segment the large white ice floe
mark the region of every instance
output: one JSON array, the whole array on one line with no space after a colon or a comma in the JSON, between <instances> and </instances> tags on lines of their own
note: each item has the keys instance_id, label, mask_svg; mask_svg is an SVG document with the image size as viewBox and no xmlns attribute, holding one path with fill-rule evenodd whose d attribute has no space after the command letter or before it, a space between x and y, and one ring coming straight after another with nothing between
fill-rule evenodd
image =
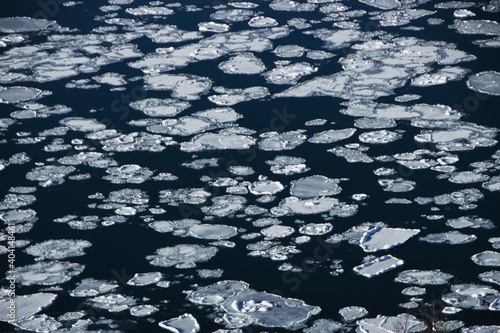
<instances>
[{"instance_id":1,"label":"large white ice floe","mask_svg":"<svg viewBox=\"0 0 500 333\"><path fill-rule=\"evenodd\" d=\"M130 103L130 107L134 109L138 110L151 117L173 117L186 109L190 107L190 103L184 101L180 101L175 99L169 99L147 98L149 99L144 99Z\"/></svg>"},{"instance_id":2,"label":"large white ice floe","mask_svg":"<svg viewBox=\"0 0 500 333\"><path fill-rule=\"evenodd\" d=\"M209 246L208 247L200 245L190 244L181 244L171 247L166 247L156 250L155 255L151 255L146 257L150 264L155 266L166 267L174 266L177 268L189 268L196 267L196 263L205 262L211 259L218 252L217 248Z\"/></svg>"},{"instance_id":3,"label":"large white ice floe","mask_svg":"<svg viewBox=\"0 0 500 333\"><path fill-rule=\"evenodd\" d=\"M483 310L500 311L500 306L499 301L500 294L497 290L487 285L471 284L457 284L451 286L451 291L448 293L442 296L442 300L446 303L452 306L465 309Z\"/></svg>"},{"instance_id":4,"label":"large white ice floe","mask_svg":"<svg viewBox=\"0 0 500 333\"><path fill-rule=\"evenodd\" d=\"M63 259L71 257L76 257L86 255L84 250L92 245L90 242L83 240L77 240L66 239L62 240L49 240L33 245L32 245L25 249L25 252L38 258L36 260L51 259Z\"/></svg>"},{"instance_id":5,"label":"large white ice floe","mask_svg":"<svg viewBox=\"0 0 500 333\"><path fill-rule=\"evenodd\" d=\"M4 18L0 18L0 32L5 33L11 33L34 32L44 30L50 27L55 27L56 25L54 21L50 21L42 19L38 19L27 17L6 17Z\"/></svg>"},{"instance_id":6,"label":"large white ice floe","mask_svg":"<svg viewBox=\"0 0 500 333\"><path fill-rule=\"evenodd\" d=\"M194 137L189 141L181 143L181 151L193 152L213 150L238 149L247 149L254 145L256 141L255 139L247 135L223 133L218 134L216 133L203 133L205 134L200 134Z\"/></svg>"},{"instance_id":7,"label":"large white ice floe","mask_svg":"<svg viewBox=\"0 0 500 333\"><path fill-rule=\"evenodd\" d=\"M92 278L88 278L81 280L79 284L71 291L68 293L73 297L92 297L111 292L117 289L119 285L113 282L101 280L97 280Z\"/></svg>"},{"instance_id":8,"label":"large white ice floe","mask_svg":"<svg viewBox=\"0 0 500 333\"><path fill-rule=\"evenodd\" d=\"M499 252L491 251L483 251L472 256L471 258L477 265L484 266L500 266L500 254Z\"/></svg>"},{"instance_id":9,"label":"large white ice floe","mask_svg":"<svg viewBox=\"0 0 500 333\"><path fill-rule=\"evenodd\" d=\"M237 235L238 233L237 228L231 226L220 224L197 224L190 227L188 231L188 235L195 238L213 240L221 240L228 239Z\"/></svg>"},{"instance_id":10,"label":"large white ice floe","mask_svg":"<svg viewBox=\"0 0 500 333\"><path fill-rule=\"evenodd\" d=\"M365 252L374 252L382 250L386 250L400 245L419 233L420 229L387 228L376 227L364 233L360 241L360 245Z\"/></svg>"},{"instance_id":11,"label":"large white ice floe","mask_svg":"<svg viewBox=\"0 0 500 333\"><path fill-rule=\"evenodd\" d=\"M471 89L482 93L496 96L500 96L500 73L495 71L486 71L475 74L469 78L467 82L467 86Z\"/></svg>"},{"instance_id":12,"label":"large white ice floe","mask_svg":"<svg viewBox=\"0 0 500 333\"><path fill-rule=\"evenodd\" d=\"M340 193L342 189L338 184L339 180L330 178L320 175L315 175L313 176L305 177L291 182L290 191L291 195L302 199L318 197L335 195Z\"/></svg>"},{"instance_id":13,"label":"large white ice floe","mask_svg":"<svg viewBox=\"0 0 500 333\"><path fill-rule=\"evenodd\" d=\"M261 60L251 53L241 53L234 56L228 60L220 63L218 67L226 74L245 74L249 75L254 74L259 74L263 72L266 68L264 64Z\"/></svg>"},{"instance_id":14,"label":"large white ice floe","mask_svg":"<svg viewBox=\"0 0 500 333\"><path fill-rule=\"evenodd\" d=\"M84 265L62 261L42 261L29 265L16 268L16 276L18 283L25 286L38 285L50 286L60 284L69 281L74 277L82 273L85 267Z\"/></svg>"},{"instance_id":15,"label":"large white ice floe","mask_svg":"<svg viewBox=\"0 0 500 333\"><path fill-rule=\"evenodd\" d=\"M0 321L8 321L14 319L18 321L22 320L31 316L41 311L46 307L53 303L57 296L56 294L52 293L33 293L35 294L21 295L15 296L15 298L9 298L5 297L0 298ZM9 317L9 310L8 305L11 304L11 300L15 300L15 318Z\"/></svg>"},{"instance_id":16,"label":"large white ice floe","mask_svg":"<svg viewBox=\"0 0 500 333\"><path fill-rule=\"evenodd\" d=\"M199 287L188 295L188 298L191 302L202 305L210 305L220 307L224 314L222 315L223 323L227 328L241 328L252 324L265 327L272 327L288 329L297 329L308 319L320 311L320 307L309 306L300 300L288 298L284 298L280 296L250 289L247 283L240 281L225 280L205 287Z\"/></svg>"}]
</instances>

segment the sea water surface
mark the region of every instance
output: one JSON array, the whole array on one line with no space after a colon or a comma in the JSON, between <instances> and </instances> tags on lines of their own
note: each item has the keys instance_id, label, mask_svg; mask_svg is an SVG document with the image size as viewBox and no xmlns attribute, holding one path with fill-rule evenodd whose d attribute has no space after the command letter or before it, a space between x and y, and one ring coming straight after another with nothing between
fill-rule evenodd
<instances>
[{"instance_id":1,"label":"sea water surface","mask_svg":"<svg viewBox=\"0 0 500 333\"><path fill-rule=\"evenodd\" d=\"M0 330L7 332L318 332L442 332L483 333L500 332L500 242L499 225L500 151L498 142L500 89L500 3L496 1L371 0L173 1L113 0L104 1L24 0L0 3L0 279ZM9 307L16 303L14 320Z\"/></svg>"}]
</instances>

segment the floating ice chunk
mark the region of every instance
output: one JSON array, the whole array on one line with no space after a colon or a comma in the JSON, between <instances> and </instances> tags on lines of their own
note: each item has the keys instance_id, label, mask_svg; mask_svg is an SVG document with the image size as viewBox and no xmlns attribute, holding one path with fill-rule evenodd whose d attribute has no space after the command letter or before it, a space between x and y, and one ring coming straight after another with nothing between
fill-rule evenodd
<instances>
[{"instance_id":1,"label":"floating ice chunk","mask_svg":"<svg viewBox=\"0 0 500 333\"><path fill-rule=\"evenodd\" d=\"M294 1L284 0L273 0L271 4L269 5L273 10L280 11L306 12L313 11L317 8L315 4L307 3L302 3Z\"/></svg>"},{"instance_id":2,"label":"floating ice chunk","mask_svg":"<svg viewBox=\"0 0 500 333\"><path fill-rule=\"evenodd\" d=\"M246 203L246 199L244 197L233 195L224 195L222 196L216 197L212 199L213 205L209 207L202 207L202 210L204 213L214 215L219 217L223 217L231 215L243 209Z\"/></svg>"},{"instance_id":3,"label":"floating ice chunk","mask_svg":"<svg viewBox=\"0 0 500 333\"><path fill-rule=\"evenodd\" d=\"M85 255L84 249L89 247L92 245L90 242L83 240L49 240L33 245L32 245L25 249L26 253L31 255L37 257L37 260L50 259L63 259L71 257L76 257Z\"/></svg>"},{"instance_id":4,"label":"floating ice chunk","mask_svg":"<svg viewBox=\"0 0 500 333\"><path fill-rule=\"evenodd\" d=\"M245 9L232 9L228 10L220 10L210 15L210 18L214 20L219 20L229 22L239 22L248 20L253 15L253 11Z\"/></svg>"},{"instance_id":5,"label":"floating ice chunk","mask_svg":"<svg viewBox=\"0 0 500 333\"><path fill-rule=\"evenodd\" d=\"M130 314L135 317L143 317L148 316L159 311L160 310L156 307L151 305L137 305L139 306L134 306L130 308Z\"/></svg>"},{"instance_id":6,"label":"floating ice chunk","mask_svg":"<svg viewBox=\"0 0 500 333\"><path fill-rule=\"evenodd\" d=\"M243 53L235 56L231 58L227 61L220 63L218 67L226 74L259 74L263 72L266 68L264 64L261 60L251 53Z\"/></svg>"},{"instance_id":7,"label":"floating ice chunk","mask_svg":"<svg viewBox=\"0 0 500 333\"><path fill-rule=\"evenodd\" d=\"M278 181L273 181L265 179L266 180L260 180L249 185L248 184L248 189L252 194L257 195L273 195L280 192L284 189L284 186Z\"/></svg>"},{"instance_id":8,"label":"floating ice chunk","mask_svg":"<svg viewBox=\"0 0 500 333\"><path fill-rule=\"evenodd\" d=\"M471 171L462 171L464 172L459 172L452 175L449 179L449 181L453 183L464 184L472 183L481 182L487 181L489 178L489 176L478 173Z\"/></svg>"},{"instance_id":9,"label":"floating ice chunk","mask_svg":"<svg viewBox=\"0 0 500 333\"><path fill-rule=\"evenodd\" d=\"M0 103L12 104L22 102L36 100L44 95L44 91L35 88L18 86L1 87L0 85Z\"/></svg>"},{"instance_id":10,"label":"floating ice chunk","mask_svg":"<svg viewBox=\"0 0 500 333\"><path fill-rule=\"evenodd\" d=\"M310 75L319 69L305 62L288 65L275 68L270 71L263 74L267 82L271 84L286 84L291 85L296 84L298 80L307 75Z\"/></svg>"},{"instance_id":11,"label":"floating ice chunk","mask_svg":"<svg viewBox=\"0 0 500 333\"><path fill-rule=\"evenodd\" d=\"M175 190L164 190L160 191L160 203L166 203L173 206L179 206L179 203L192 204L203 204L212 193L208 192L201 188L183 188Z\"/></svg>"},{"instance_id":12,"label":"floating ice chunk","mask_svg":"<svg viewBox=\"0 0 500 333\"><path fill-rule=\"evenodd\" d=\"M500 73L495 71L485 71L472 75L467 82L467 86L471 89L482 93L496 96L500 96ZM500 25L498 34L500 35Z\"/></svg>"},{"instance_id":13,"label":"floating ice chunk","mask_svg":"<svg viewBox=\"0 0 500 333\"><path fill-rule=\"evenodd\" d=\"M275 151L290 150L294 149L305 142L307 137L304 133L303 135L304 130L296 130L294 131L284 132L280 134L276 132L267 132L261 135L262 139L258 143L260 149L268 151Z\"/></svg>"},{"instance_id":14,"label":"floating ice chunk","mask_svg":"<svg viewBox=\"0 0 500 333\"><path fill-rule=\"evenodd\" d=\"M106 310L110 312L120 312L124 311L128 309L136 303L132 297L119 294L110 294L108 295L103 295L95 297L89 300L90 304L95 307L101 309Z\"/></svg>"},{"instance_id":15,"label":"floating ice chunk","mask_svg":"<svg viewBox=\"0 0 500 333\"><path fill-rule=\"evenodd\" d=\"M424 285L442 285L447 283L453 276L453 275L442 272L439 270L407 270L398 274L398 275L395 279L396 282L407 284Z\"/></svg>"},{"instance_id":16,"label":"floating ice chunk","mask_svg":"<svg viewBox=\"0 0 500 333\"><path fill-rule=\"evenodd\" d=\"M207 94L212 86L212 82L209 78L186 74L181 74L177 75L173 74L159 74L161 75L145 76L145 90L165 90L172 91L172 97L187 100L195 100L200 99L199 95Z\"/></svg>"},{"instance_id":17,"label":"floating ice chunk","mask_svg":"<svg viewBox=\"0 0 500 333\"><path fill-rule=\"evenodd\" d=\"M353 271L359 274L369 278L374 277L392 270L402 265L403 265L404 261L390 255L384 255L386 256L379 257L375 259L353 268Z\"/></svg>"},{"instance_id":18,"label":"floating ice chunk","mask_svg":"<svg viewBox=\"0 0 500 333\"><path fill-rule=\"evenodd\" d=\"M477 310L485 310L489 309L493 311L492 307L498 299L499 293L498 291L486 285L472 284L459 284L451 286L451 292L442 296L442 300L446 303L453 306L461 308L467 308Z\"/></svg>"},{"instance_id":19,"label":"floating ice chunk","mask_svg":"<svg viewBox=\"0 0 500 333\"><path fill-rule=\"evenodd\" d=\"M485 282L493 283L499 285L500 285L500 271L489 271L479 274L479 279Z\"/></svg>"},{"instance_id":20,"label":"floating ice chunk","mask_svg":"<svg viewBox=\"0 0 500 333\"><path fill-rule=\"evenodd\" d=\"M259 5L255 3L251 2L241 1L237 1L239 2L229 2L228 5L235 8L250 9L257 8Z\"/></svg>"},{"instance_id":21,"label":"floating ice chunk","mask_svg":"<svg viewBox=\"0 0 500 333\"><path fill-rule=\"evenodd\" d=\"M307 141L311 143L322 144L328 144L346 139L350 137L355 133L356 129L352 128L345 128L347 129L333 130L329 130L313 134L314 135Z\"/></svg>"},{"instance_id":22,"label":"floating ice chunk","mask_svg":"<svg viewBox=\"0 0 500 333\"><path fill-rule=\"evenodd\" d=\"M455 20L453 27L458 32L462 34L474 34L495 35L500 35L500 25L498 22L486 20Z\"/></svg>"},{"instance_id":23,"label":"floating ice chunk","mask_svg":"<svg viewBox=\"0 0 500 333\"><path fill-rule=\"evenodd\" d=\"M427 328L424 322L411 315L407 314L401 314L394 317L389 317L380 315L375 318L360 319L357 323L359 332L374 333L380 332L393 333L397 333L401 331L401 327L403 326L405 332L414 333L423 331Z\"/></svg>"},{"instance_id":24,"label":"floating ice chunk","mask_svg":"<svg viewBox=\"0 0 500 333\"><path fill-rule=\"evenodd\" d=\"M500 191L500 176L494 176L488 181L483 183L482 186L484 188L490 191Z\"/></svg>"},{"instance_id":25,"label":"floating ice chunk","mask_svg":"<svg viewBox=\"0 0 500 333\"><path fill-rule=\"evenodd\" d=\"M196 117L187 116L176 119L167 119L158 124L153 124L147 127L148 131L155 133L184 136L189 136L203 132L204 132L215 127L213 123L208 120L198 118Z\"/></svg>"},{"instance_id":26,"label":"floating ice chunk","mask_svg":"<svg viewBox=\"0 0 500 333\"><path fill-rule=\"evenodd\" d=\"M8 17L6 18L0 18L0 32L5 33L15 33L30 32L34 32L46 29L50 27L56 26L55 21L49 21L42 19L38 19L27 17Z\"/></svg>"},{"instance_id":27,"label":"floating ice chunk","mask_svg":"<svg viewBox=\"0 0 500 333\"><path fill-rule=\"evenodd\" d=\"M133 278L127 281L127 284L133 286L144 286L158 283L163 277L163 274L159 272L150 272L146 273L138 273L134 274Z\"/></svg>"},{"instance_id":28,"label":"floating ice chunk","mask_svg":"<svg viewBox=\"0 0 500 333\"><path fill-rule=\"evenodd\" d=\"M105 130L106 126L94 119L90 118L73 117L69 117L60 121L61 124L67 126L75 131L90 132L101 130Z\"/></svg>"},{"instance_id":29,"label":"floating ice chunk","mask_svg":"<svg viewBox=\"0 0 500 333\"><path fill-rule=\"evenodd\" d=\"M301 199L293 196L284 199L280 202L279 207L280 208L291 214L316 214L325 212L330 210L339 205L339 201L337 199L325 197L313 199Z\"/></svg>"},{"instance_id":30,"label":"floating ice chunk","mask_svg":"<svg viewBox=\"0 0 500 333\"><path fill-rule=\"evenodd\" d=\"M362 133L359 137L360 142L375 144L384 144L398 140L402 138L401 134L400 134L386 130L378 130L380 131L375 131Z\"/></svg>"},{"instance_id":31,"label":"floating ice chunk","mask_svg":"<svg viewBox=\"0 0 500 333\"><path fill-rule=\"evenodd\" d=\"M340 186L338 186L339 181L336 179L331 179L324 176L318 175L314 175L296 180L291 182L290 191L291 195L302 199L307 198L312 198L322 196L329 196L339 194L342 190Z\"/></svg>"},{"instance_id":32,"label":"floating ice chunk","mask_svg":"<svg viewBox=\"0 0 500 333\"><path fill-rule=\"evenodd\" d=\"M477 16L472 11L465 9L458 9L454 11L453 15L457 18L465 18Z\"/></svg>"},{"instance_id":33,"label":"floating ice chunk","mask_svg":"<svg viewBox=\"0 0 500 333\"><path fill-rule=\"evenodd\" d=\"M477 45L480 47L484 47L499 48L500 46L500 36L498 37L494 37L496 38L477 40L473 41L473 44Z\"/></svg>"},{"instance_id":34,"label":"floating ice chunk","mask_svg":"<svg viewBox=\"0 0 500 333\"><path fill-rule=\"evenodd\" d=\"M165 16L170 15L174 13L174 11L168 8L162 7L161 7L160 7L138 6L140 7L134 8L128 8L124 11L127 13L136 16L143 16L150 15L161 16Z\"/></svg>"},{"instance_id":35,"label":"floating ice chunk","mask_svg":"<svg viewBox=\"0 0 500 333\"><path fill-rule=\"evenodd\" d=\"M303 333L323 333L327 332L332 333L337 332L341 332L345 330L345 326L338 322L332 321L334 320L324 319L319 319L314 322L312 327L310 328L304 329Z\"/></svg>"},{"instance_id":36,"label":"floating ice chunk","mask_svg":"<svg viewBox=\"0 0 500 333\"><path fill-rule=\"evenodd\" d=\"M176 100L172 99L167 99L149 98L130 103L130 107L143 112L145 114L152 117L171 117L175 116L186 109L190 107L190 103Z\"/></svg>"},{"instance_id":37,"label":"floating ice chunk","mask_svg":"<svg viewBox=\"0 0 500 333\"><path fill-rule=\"evenodd\" d=\"M310 223L300 227L299 230L300 233L305 235L314 236L323 235L329 233L333 228L333 226L329 223Z\"/></svg>"},{"instance_id":38,"label":"floating ice chunk","mask_svg":"<svg viewBox=\"0 0 500 333\"><path fill-rule=\"evenodd\" d=\"M280 174L289 175L297 173L303 173L309 170L305 163L305 159L301 158L286 156L277 156L272 160L266 161L267 165L271 165L271 171L276 174Z\"/></svg>"},{"instance_id":39,"label":"floating ice chunk","mask_svg":"<svg viewBox=\"0 0 500 333\"><path fill-rule=\"evenodd\" d=\"M474 326L466 328L461 329L461 333L485 333L494 332L500 330L500 326L494 325L486 326L488 325L484 325L480 326Z\"/></svg>"},{"instance_id":40,"label":"floating ice chunk","mask_svg":"<svg viewBox=\"0 0 500 333\"><path fill-rule=\"evenodd\" d=\"M220 33L229 31L230 28L229 25L223 23L209 22L202 22L198 24L198 27L199 31L204 32L215 32Z\"/></svg>"},{"instance_id":41,"label":"floating ice chunk","mask_svg":"<svg viewBox=\"0 0 500 333\"><path fill-rule=\"evenodd\" d=\"M48 316L44 314L34 315L17 321L16 326L23 330L27 331L36 332L52 332L57 330L63 325L53 318Z\"/></svg>"},{"instance_id":42,"label":"floating ice chunk","mask_svg":"<svg viewBox=\"0 0 500 333\"><path fill-rule=\"evenodd\" d=\"M255 171L254 171L252 167L246 166L241 166L237 165L239 166L230 166L229 168L229 172L235 175L240 176L248 176L254 174Z\"/></svg>"},{"instance_id":43,"label":"floating ice chunk","mask_svg":"<svg viewBox=\"0 0 500 333\"><path fill-rule=\"evenodd\" d=\"M395 179L381 179L377 182L384 188L384 191L399 193L412 191L415 187L416 183L412 181L401 179L403 178L399 178Z\"/></svg>"},{"instance_id":44,"label":"floating ice chunk","mask_svg":"<svg viewBox=\"0 0 500 333\"><path fill-rule=\"evenodd\" d=\"M155 266L166 267L174 266L177 268L189 268L196 267L196 263L205 262L211 259L217 253L218 249L214 247L208 247L192 244L181 244L171 247L166 247L156 250L155 255L151 255L146 257L150 264Z\"/></svg>"},{"instance_id":45,"label":"floating ice chunk","mask_svg":"<svg viewBox=\"0 0 500 333\"><path fill-rule=\"evenodd\" d=\"M500 266L500 254L499 252L491 251L484 251L476 254L471 257L471 258L477 265L484 266Z\"/></svg>"},{"instance_id":46,"label":"floating ice chunk","mask_svg":"<svg viewBox=\"0 0 500 333\"><path fill-rule=\"evenodd\" d=\"M24 210L11 210L0 214L0 220L4 221L7 224L15 224L27 222L35 222L36 220L36 213L34 210L30 209L26 209Z\"/></svg>"},{"instance_id":47,"label":"floating ice chunk","mask_svg":"<svg viewBox=\"0 0 500 333\"><path fill-rule=\"evenodd\" d=\"M119 167L113 167L106 170L107 175L102 178L107 180L114 184L121 184L130 183L139 184L144 182L152 176L153 172L148 169L135 164L130 164Z\"/></svg>"},{"instance_id":48,"label":"floating ice chunk","mask_svg":"<svg viewBox=\"0 0 500 333\"><path fill-rule=\"evenodd\" d=\"M269 91L267 87L258 87L251 87L243 89L237 89L219 88L221 89L214 88L214 92L215 91L221 94L219 95L212 95L207 98L213 103L220 106L229 106L237 104L243 102L263 98L270 95Z\"/></svg>"},{"instance_id":49,"label":"floating ice chunk","mask_svg":"<svg viewBox=\"0 0 500 333\"><path fill-rule=\"evenodd\" d=\"M400 26L408 24L412 21L423 17L431 15L437 13L434 11L419 9L404 9L402 10L395 10L382 13L371 18L374 19L379 20L381 26L387 27L388 26Z\"/></svg>"},{"instance_id":50,"label":"floating ice chunk","mask_svg":"<svg viewBox=\"0 0 500 333\"><path fill-rule=\"evenodd\" d=\"M0 321L4 321L6 322L10 320L9 311L8 305L11 304L11 300L15 301L15 314L17 321L19 321L29 317L39 312L46 307L53 303L57 296L56 294L50 293L36 293L27 295L17 296L13 298L6 298L0 299Z\"/></svg>"},{"instance_id":51,"label":"floating ice chunk","mask_svg":"<svg viewBox=\"0 0 500 333\"><path fill-rule=\"evenodd\" d=\"M98 280L91 278L86 278L81 281L75 289L68 293L73 297L92 297L111 292L117 289L119 286L118 284L111 282L102 280Z\"/></svg>"},{"instance_id":52,"label":"floating ice chunk","mask_svg":"<svg viewBox=\"0 0 500 333\"><path fill-rule=\"evenodd\" d=\"M320 126L325 125L328 121L326 119L318 118L316 119L310 120L305 123L305 126Z\"/></svg>"},{"instance_id":53,"label":"floating ice chunk","mask_svg":"<svg viewBox=\"0 0 500 333\"><path fill-rule=\"evenodd\" d=\"M56 261L45 261L25 266L19 267L16 270L16 277L18 282L22 285L28 286L33 285L42 285L49 286L63 283L82 273L84 269L84 265L62 261Z\"/></svg>"},{"instance_id":54,"label":"floating ice chunk","mask_svg":"<svg viewBox=\"0 0 500 333\"><path fill-rule=\"evenodd\" d=\"M402 294L408 296L421 296L426 294L426 289L422 287L418 287L412 286L413 287L408 287L404 289L403 288Z\"/></svg>"},{"instance_id":55,"label":"floating ice chunk","mask_svg":"<svg viewBox=\"0 0 500 333\"><path fill-rule=\"evenodd\" d=\"M464 216L454 219L450 219L446 221L446 225L456 229L469 228L473 228L475 229L480 228L487 229L491 229L495 227L494 223L491 220L482 218L475 216Z\"/></svg>"},{"instance_id":56,"label":"floating ice chunk","mask_svg":"<svg viewBox=\"0 0 500 333\"><path fill-rule=\"evenodd\" d=\"M238 233L237 228L231 226L219 224L197 224L190 227L188 233L189 236L201 239L216 240L221 240L228 239L237 235Z\"/></svg>"},{"instance_id":57,"label":"floating ice chunk","mask_svg":"<svg viewBox=\"0 0 500 333\"><path fill-rule=\"evenodd\" d=\"M257 28L273 27L278 25L278 22L274 19L269 17L261 16L256 16L251 19L248 23L249 26Z\"/></svg>"},{"instance_id":58,"label":"floating ice chunk","mask_svg":"<svg viewBox=\"0 0 500 333\"><path fill-rule=\"evenodd\" d=\"M401 3L397 0L357 0L359 1L366 4L377 8L386 10L389 9L393 9L397 8L401 6Z\"/></svg>"},{"instance_id":59,"label":"floating ice chunk","mask_svg":"<svg viewBox=\"0 0 500 333\"><path fill-rule=\"evenodd\" d=\"M474 235L464 234L460 232L456 231L449 231L451 232L430 234L424 237L421 237L420 240L430 243L441 244L451 244L449 245L466 244L474 241L478 238Z\"/></svg>"},{"instance_id":60,"label":"floating ice chunk","mask_svg":"<svg viewBox=\"0 0 500 333\"><path fill-rule=\"evenodd\" d=\"M339 313L344 321L350 322L363 317L367 315L368 311L363 307L355 306L349 306L343 308L339 310Z\"/></svg>"},{"instance_id":61,"label":"floating ice chunk","mask_svg":"<svg viewBox=\"0 0 500 333\"><path fill-rule=\"evenodd\" d=\"M271 226L266 228L262 230L261 231L262 235L269 238L273 239L278 238L283 238L287 237L295 232L294 228L288 226L278 225L273 225Z\"/></svg>"},{"instance_id":62,"label":"floating ice chunk","mask_svg":"<svg viewBox=\"0 0 500 333\"><path fill-rule=\"evenodd\" d=\"M196 319L190 314L186 313L181 316L160 322L159 325L162 328L174 333L196 333L200 331L200 327Z\"/></svg>"},{"instance_id":63,"label":"floating ice chunk","mask_svg":"<svg viewBox=\"0 0 500 333\"><path fill-rule=\"evenodd\" d=\"M333 153L337 156L339 157L343 157L348 163L372 163L373 159L363 152L355 149L344 147L340 147L340 146L328 150L326 151Z\"/></svg>"},{"instance_id":64,"label":"floating ice chunk","mask_svg":"<svg viewBox=\"0 0 500 333\"><path fill-rule=\"evenodd\" d=\"M124 79L122 74L114 73L107 73L100 76L97 76L93 78L95 81L101 84L107 84L113 86L122 86L126 84L128 82Z\"/></svg>"},{"instance_id":65,"label":"floating ice chunk","mask_svg":"<svg viewBox=\"0 0 500 333\"><path fill-rule=\"evenodd\" d=\"M376 252L376 251L389 249L400 245L419 233L420 229L387 228L376 227L364 233L360 241L360 245L365 252Z\"/></svg>"},{"instance_id":66,"label":"floating ice chunk","mask_svg":"<svg viewBox=\"0 0 500 333\"><path fill-rule=\"evenodd\" d=\"M448 1L446 2L442 2L435 5L434 7L438 9L453 9L468 8L472 7L476 5L474 2L464 1Z\"/></svg>"},{"instance_id":67,"label":"floating ice chunk","mask_svg":"<svg viewBox=\"0 0 500 333\"><path fill-rule=\"evenodd\" d=\"M166 146L175 144L176 142L169 137L141 132L133 132L128 134L122 134L116 137L101 141L103 146L103 150L108 151L128 152L131 151L144 151L159 152L164 150Z\"/></svg>"},{"instance_id":68,"label":"floating ice chunk","mask_svg":"<svg viewBox=\"0 0 500 333\"><path fill-rule=\"evenodd\" d=\"M211 150L240 149L247 149L254 145L256 140L251 137L246 135L230 134L223 134L208 133L204 134L200 134L192 138L191 141L181 143L181 151L194 152Z\"/></svg>"},{"instance_id":69,"label":"floating ice chunk","mask_svg":"<svg viewBox=\"0 0 500 333\"><path fill-rule=\"evenodd\" d=\"M297 45L281 45L276 48L273 52L279 57L284 58L289 58L302 57L306 50L304 47Z\"/></svg>"}]
</instances>

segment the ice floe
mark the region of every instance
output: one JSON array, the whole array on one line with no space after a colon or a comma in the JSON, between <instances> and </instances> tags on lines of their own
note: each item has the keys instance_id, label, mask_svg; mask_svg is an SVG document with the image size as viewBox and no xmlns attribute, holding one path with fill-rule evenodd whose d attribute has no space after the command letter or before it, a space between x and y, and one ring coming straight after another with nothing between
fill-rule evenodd
<instances>
[{"instance_id":1,"label":"ice floe","mask_svg":"<svg viewBox=\"0 0 500 333\"><path fill-rule=\"evenodd\" d=\"M16 268L16 277L18 282L22 285L30 286L31 285L43 285L48 286L60 284L69 281L74 277L82 273L85 267L86 266L80 264L54 260L55 261L42 261L29 265Z\"/></svg>"},{"instance_id":2,"label":"ice floe","mask_svg":"<svg viewBox=\"0 0 500 333\"><path fill-rule=\"evenodd\" d=\"M471 89L482 93L496 96L500 96L500 73L495 71L486 71L475 74L469 78L467 82L467 86ZM500 35L500 28L499 33Z\"/></svg>"},{"instance_id":3,"label":"ice floe","mask_svg":"<svg viewBox=\"0 0 500 333\"><path fill-rule=\"evenodd\" d=\"M360 319L357 323L359 332L381 332L396 333L400 331L401 327L405 327L403 329L408 332L421 332L425 330L426 326L422 320L420 320L413 316L408 314L401 314L396 316L391 317L380 315L375 318Z\"/></svg>"},{"instance_id":4,"label":"ice floe","mask_svg":"<svg viewBox=\"0 0 500 333\"><path fill-rule=\"evenodd\" d=\"M226 74L245 74L249 75L254 74L259 74L263 72L266 68L264 64L261 60L251 53L241 53L234 56L228 60L224 62L220 63L218 67Z\"/></svg>"},{"instance_id":5,"label":"ice floe","mask_svg":"<svg viewBox=\"0 0 500 333\"><path fill-rule=\"evenodd\" d=\"M360 240L360 245L365 252L374 252L389 249L401 245L412 237L418 234L421 230L417 229L389 228L377 227L365 232Z\"/></svg>"},{"instance_id":6,"label":"ice floe","mask_svg":"<svg viewBox=\"0 0 500 333\"><path fill-rule=\"evenodd\" d=\"M137 101L130 103L130 107L138 110L149 116L154 117L173 117L190 107L190 103L184 101L180 101L173 99L166 99L150 98Z\"/></svg>"},{"instance_id":7,"label":"ice floe","mask_svg":"<svg viewBox=\"0 0 500 333\"><path fill-rule=\"evenodd\" d=\"M327 177L319 175L314 175L316 176L311 176L302 178L291 182L290 190L290 194L301 199L335 195L340 193L342 189L338 184L339 180L335 179L331 179Z\"/></svg>"},{"instance_id":8,"label":"ice floe","mask_svg":"<svg viewBox=\"0 0 500 333\"><path fill-rule=\"evenodd\" d=\"M387 255L380 257L353 268L353 271L359 274L369 278L374 277L392 270L402 265L403 265L404 261L390 255Z\"/></svg>"},{"instance_id":9,"label":"ice floe","mask_svg":"<svg viewBox=\"0 0 500 333\"><path fill-rule=\"evenodd\" d=\"M420 238L420 240L430 243L439 244L451 244L449 245L466 244L475 241L478 237L474 235L464 234L460 232L456 231L450 231L445 233L439 233L429 234L425 236Z\"/></svg>"},{"instance_id":10,"label":"ice floe","mask_svg":"<svg viewBox=\"0 0 500 333\"><path fill-rule=\"evenodd\" d=\"M188 235L195 238L213 240L221 240L228 239L237 235L237 228L230 226L219 224L197 224L189 227Z\"/></svg>"},{"instance_id":11,"label":"ice floe","mask_svg":"<svg viewBox=\"0 0 500 333\"><path fill-rule=\"evenodd\" d=\"M499 252L491 251L484 251L476 254L471 257L471 258L477 265L484 266L500 266L500 254Z\"/></svg>"},{"instance_id":12,"label":"ice floe","mask_svg":"<svg viewBox=\"0 0 500 333\"><path fill-rule=\"evenodd\" d=\"M37 244L32 245L25 249L25 252L33 256L37 257L37 260L50 259L63 259L72 257L76 257L86 255L84 250L92 245L90 242L83 240L48 240Z\"/></svg>"},{"instance_id":13,"label":"ice floe","mask_svg":"<svg viewBox=\"0 0 500 333\"><path fill-rule=\"evenodd\" d=\"M355 133L356 129L350 128L334 130L327 130L322 132L316 133L310 138L309 137L308 142L318 144L328 144L339 141L344 140L351 137Z\"/></svg>"},{"instance_id":14,"label":"ice floe","mask_svg":"<svg viewBox=\"0 0 500 333\"><path fill-rule=\"evenodd\" d=\"M156 250L155 255L146 256L146 258L153 266L168 267L174 266L177 268L191 268L196 267L196 263L205 262L211 259L218 252L217 248L209 246L209 247L199 245L181 244L171 247L166 247Z\"/></svg>"},{"instance_id":15,"label":"ice floe","mask_svg":"<svg viewBox=\"0 0 500 333\"><path fill-rule=\"evenodd\" d=\"M424 285L442 285L447 283L454 276L447 273L442 272L438 270L407 270L400 273L398 275L395 279L396 282L407 284L411 284L423 286Z\"/></svg>"},{"instance_id":16,"label":"ice floe","mask_svg":"<svg viewBox=\"0 0 500 333\"><path fill-rule=\"evenodd\" d=\"M223 310L224 314L222 317L224 325L229 328L245 327L252 324L265 327L272 327L290 329L295 329L312 316L320 311L320 307L309 306L302 301L297 299L285 298L272 294L257 291L249 288L248 284L241 281L236 281L224 280L208 286L200 287L188 295L188 299L195 304L218 306Z\"/></svg>"},{"instance_id":17,"label":"ice floe","mask_svg":"<svg viewBox=\"0 0 500 333\"><path fill-rule=\"evenodd\" d=\"M113 291L117 289L119 285L115 283L107 281L92 279L94 278L86 278L79 283L76 288L68 293L73 297L92 297L108 293Z\"/></svg>"}]
</instances>

